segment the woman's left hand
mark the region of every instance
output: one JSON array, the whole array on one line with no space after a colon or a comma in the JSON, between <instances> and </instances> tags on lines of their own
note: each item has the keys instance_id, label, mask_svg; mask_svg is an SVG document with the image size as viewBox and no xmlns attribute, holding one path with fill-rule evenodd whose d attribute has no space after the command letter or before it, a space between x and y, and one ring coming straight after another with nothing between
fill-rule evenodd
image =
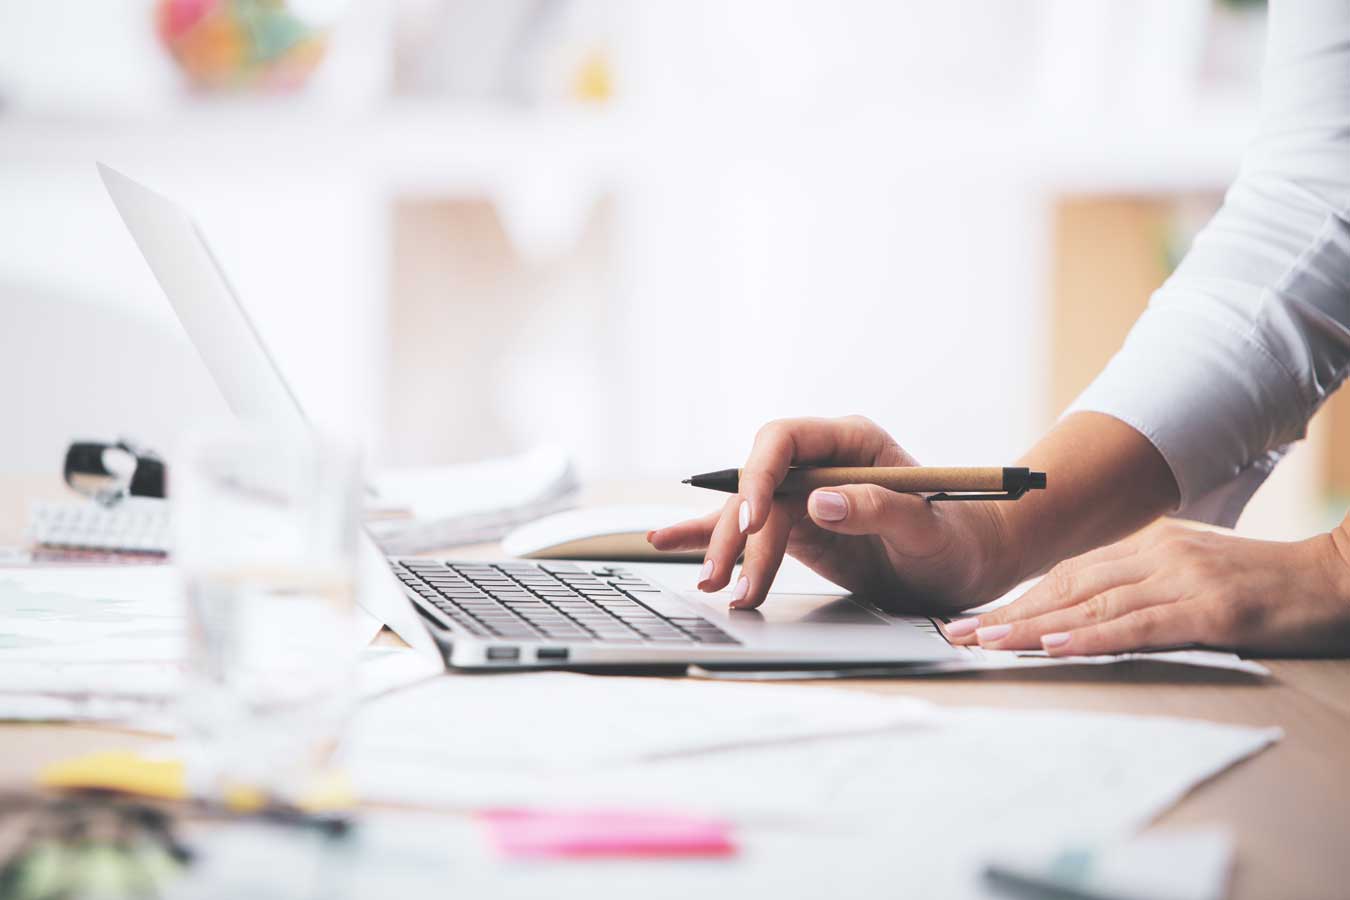
<instances>
[{"instance_id":1,"label":"woman's left hand","mask_svg":"<svg viewBox=\"0 0 1350 900\"><path fill-rule=\"evenodd\" d=\"M954 644L976 644L989 649L1043 649L1053 656L1103 654L1195 644L1244 650L1267 655L1350 655L1350 519L1332 532L1295 543L1256 541L1169 524L1151 528L1125 540L1060 563L1018 600L996 611L951 622L945 629Z\"/></svg>"}]
</instances>

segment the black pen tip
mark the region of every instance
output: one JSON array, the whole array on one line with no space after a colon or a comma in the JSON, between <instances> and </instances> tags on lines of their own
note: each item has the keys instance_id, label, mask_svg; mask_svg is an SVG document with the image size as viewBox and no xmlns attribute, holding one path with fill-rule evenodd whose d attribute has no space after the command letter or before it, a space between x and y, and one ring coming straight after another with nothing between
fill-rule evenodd
<instances>
[{"instance_id":1,"label":"black pen tip","mask_svg":"<svg viewBox=\"0 0 1350 900\"><path fill-rule=\"evenodd\" d=\"M681 481L682 484L690 484L692 483L692 479L690 478L686 478Z\"/></svg>"}]
</instances>

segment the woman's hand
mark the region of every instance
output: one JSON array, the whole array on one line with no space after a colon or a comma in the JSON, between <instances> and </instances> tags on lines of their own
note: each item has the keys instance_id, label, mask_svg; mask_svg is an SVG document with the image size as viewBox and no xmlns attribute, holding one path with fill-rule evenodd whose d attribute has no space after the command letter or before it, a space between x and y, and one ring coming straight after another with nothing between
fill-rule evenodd
<instances>
[{"instance_id":1,"label":"woman's hand","mask_svg":"<svg viewBox=\"0 0 1350 900\"><path fill-rule=\"evenodd\" d=\"M993 503L973 502L931 504L920 497L865 484L819 489L806 496L774 496L774 491L792 465L908 466L917 464L890 436L864 417L836 419L795 419L772 422L760 429L740 478L740 493L731 497L720 512L654 531L648 539L659 550L707 549L699 589L712 593L728 586L737 560L744 550L744 563L732 595L732 608L753 608L763 602L786 551L835 583L896 609L950 610L982 603L991 596L991 563L1001 543L1001 517Z\"/></svg>"},{"instance_id":2,"label":"woman's hand","mask_svg":"<svg viewBox=\"0 0 1350 900\"><path fill-rule=\"evenodd\" d=\"M1101 654L1193 644L1231 648L1272 655L1350 654L1350 516L1334 531L1306 541L1287 543L1258 541L1193 530L1174 524L1160 526L1056 565L1042 581L1009 606L991 613L954 621L945 629L954 643L977 644L990 649L1045 649L1052 656Z\"/></svg>"}]
</instances>

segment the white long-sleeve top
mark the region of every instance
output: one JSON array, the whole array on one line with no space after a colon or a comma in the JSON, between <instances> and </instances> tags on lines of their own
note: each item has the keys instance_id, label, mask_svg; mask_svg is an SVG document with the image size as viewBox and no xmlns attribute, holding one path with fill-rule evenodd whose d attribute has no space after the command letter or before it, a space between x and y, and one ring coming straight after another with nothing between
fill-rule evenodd
<instances>
[{"instance_id":1,"label":"white long-sleeve top","mask_svg":"<svg viewBox=\"0 0 1350 900\"><path fill-rule=\"evenodd\" d=\"M1069 409L1103 412L1126 422L1152 441L1170 466L1180 489L1179 515L1230 526L1288 446L1304 436L1309 418L1350 373L1350 0L1273 0L1270 9L1259 127L1220 210L1201 232L1178 269L1153 296L1118 354Z\"/></svg>"}]
</instances>

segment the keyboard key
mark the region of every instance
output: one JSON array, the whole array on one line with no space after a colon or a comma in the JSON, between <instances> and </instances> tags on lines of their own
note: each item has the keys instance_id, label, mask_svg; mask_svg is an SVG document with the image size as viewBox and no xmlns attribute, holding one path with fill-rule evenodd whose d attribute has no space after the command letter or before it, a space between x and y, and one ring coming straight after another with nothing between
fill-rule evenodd
<instances>
[{"instance_id":1,"label":"keyboard key","mask_svg":"<svg viewBox=\"0 0 1350 900\"><path fill-rule=\"evenodd\" d=\"M626 630L600 629L595 629L596 636L601 640L606 641L614 639L642 639L636 633Z\"/></svg>"}]
</instances>

